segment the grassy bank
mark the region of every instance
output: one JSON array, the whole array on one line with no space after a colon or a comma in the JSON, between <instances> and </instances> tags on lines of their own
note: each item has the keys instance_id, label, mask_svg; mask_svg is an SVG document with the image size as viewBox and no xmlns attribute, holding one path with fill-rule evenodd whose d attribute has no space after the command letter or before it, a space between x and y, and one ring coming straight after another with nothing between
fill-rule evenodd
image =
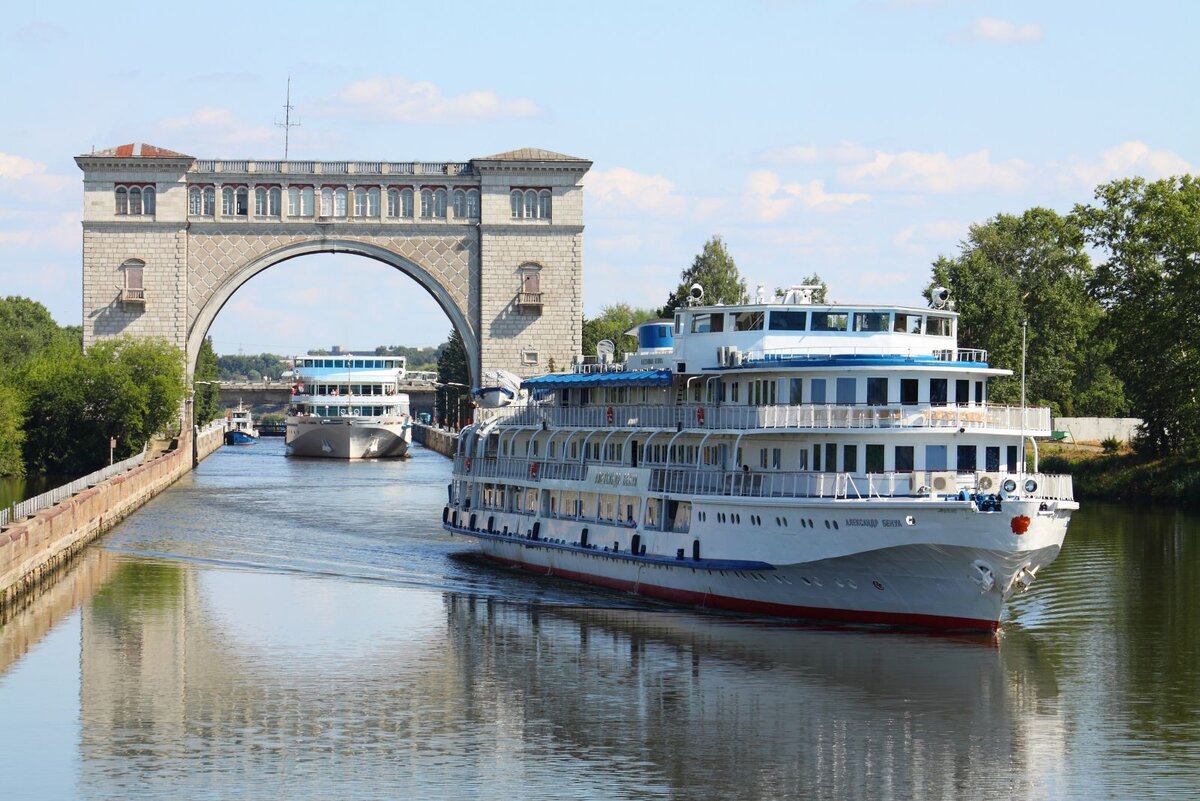
<instances>
[{"instance_id":1,"label":"grassy bank","mask_svg":"<svg viewBox=\"0 0 1200 801\"><path fill-rule=\"evenodd\" d=\"M1150 458L1131 452L1105 454L1100 449L1084 446L1043 445L1040 468L1043 473L1065 473L1072 474L1076 498L1115 501L1142 504L1154 503L1200 508L1200 459L1181 457Z\"/></svg>"}]
</instances>

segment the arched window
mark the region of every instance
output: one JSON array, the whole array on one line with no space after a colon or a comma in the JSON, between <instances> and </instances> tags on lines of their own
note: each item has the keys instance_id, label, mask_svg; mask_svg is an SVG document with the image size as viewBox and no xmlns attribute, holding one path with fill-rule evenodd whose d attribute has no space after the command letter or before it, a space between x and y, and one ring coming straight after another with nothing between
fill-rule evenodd
<instances>
[{"instance_id":1,"label":"arched window","mask_svg":"<svg viewBox=\"0 0 1200 801\"><path fill-rule=\"evenodd\" d=\"M191 187L189 190L189 215L200 215L203 213L202 196L202 190L198 187Z\"/></svg>"},{"instance_id":2,"label":"arched window","mask_svg":"<svg viewBox=\"0 0 1200 801\"><path fill-rule=\"evenodd\" d=\"M128 214L128 190L124 187L116 187L115 193L116 207L116 215L124 215Z\"/></svg>"},{"instance_id":3,"label":"arched window","mask_svg":"<svg viewBox=\"0 0 1200 801\"><path fill-rule=\"evenodd\" d=\"M122 264L122 301L132 303L145 303L144 278L144 271L145 263L139 259L130 259Z\"/></svg>"},{"instance_id":4,"label":"arched window","mask_svg":"<svg viewBox=\"0 0 1200 801\"><path fill-rule=\"evenodd\" d=\"M453 191L453 200L454 216L457 218L464 218L467 216L466 207L466 194L464 190L459 189Z\"/></svg>"},{"instance_id":5,"label":"arched window","mask_svg":"<svg viewBox=\"0 0 1200 801\"><path fill-rule=\"evenodd\" d=\"M129 189L129 215L142 215L142 191L140 187L133 187Z\"/></svg>"},{"instance_id":6,"label":"arched window","mask_svg":"<svg viewBox=\"0 0 1200 801\"><path fill-rule=\"evenodd\" d=\"M469 190L467 193L466 216L469 218L478 218L480 213L479 208L480 193L476 190Z\"/></svg>"},{"instance_id":7,"label":"arched window","mask_svg":"<svg viewBox=\"0 0 1200 801\"><path fill-rule=\"evenodd\" d=\"M333 216L333 188L326 187L321 189L320 215L324 217L329 217Z\"/></svg>"},{"instance_id":8,"label":"arched window","mask_svg":"<svg viewBox=\"0 0 1200 801\"><path fill-rule=\"evenodd\" d=\"M267 213L267 189L263 187L259 187L255 189L255 216L265 216Z\"/></svg>"},{"instance_id":9,"label":"arched window","mask_svg":"<svg viewBox=\"0 0 1200 801\"><path fill-rule=\"evenodd\" d=\"M234 189L231 187L224 187L222 191L222 215L231 216L235 216L235 200Z\"/></svg>"},{"instance_id":10,"label":"arched window","mask_svg":"<svg viewBox=\"0 0 1200 801\"><path fill-rule=\"evenodd\" d=\"M437 189L434 193L434 216L438 218L446 218L447 214L447 191L444 189Z\"/></svg>"},{"instance_id":11,"label":"arched window","mask_svg":"<svg viewBox=\"0 0 1200 801\"><path fill-rule=\"evenodd\" d=\"M519 219L522 215L522 194L520 190L513 190L510 194L511 217L514 219Z\"/></svg>"},{"instance_id":12,"label":"arched window","mask_svg":"<svg viewBox=\"0 0 1200 801\"><path fill-rule=\"evenodd\" d=\"M541 190L539 193L538 216L542 219L550 219L552 208L552 195L550 190Z\"/></svg>"},{"instance_id":13,"label":"arched window","mask_svg":"<svg viewBox=\"0 0 1200 801\"><path fill-rule=\"evenodd\" d=\"M380 188L370 188L367 193L367 216L377 218L380 214Z\"/></svg>"},{"instance_id":14,"label":"arched window","mask_svg":"<svg viewBox=\"0 0 1200 801\"><path fill-rule=\"evenodd\" d=\"M387 192L387 216L390 218L396 218L400 216L400 192L396 189L389 189Z\"/></svg>"},{"instance_id":15,"label":"arched window","mask_svg":"<svg viewBox=\"0 0 1200 801\"><path fill-rule=\"evenodd\" d=\"M423 189L421 192L421 218L429 218L433 216L433 192L429 189Z\"/></svg>"},{"instance_id":16,"label":"arched window","mask_svg":"<svg viewBox=\"0 0 1200 801\"><path fill-rule=\"evenodd\" d=\"M215 188L210 186L203 189L203 215L208 216L213 216L215 212Z\"/></svg>"},{"instance_id":17,"label":"arched window","mask_svg":"<svg viewBox=\"0 0 1200 801\"><path fill-rule=\"evenodd\" d=\"M343 217L347 216L348 193L346 188L341 187L334 190L334 217Z\"/></svg>"},{"instance_id":18,"label":"arched window","mask_svg":"<svg viewBox=\"0 0 1200 801\"><path fill-rule=\"evenodd\" d=\"M145 187L143 190L143 212L147 215L154 215L156 211L156 192L154 187Z\"/></svg>"},{"instance_id":19,"label":"arched window","mask_svg":"<svg viewBox=\"0 0 1200 801\"><path fill-rule=\"evenodd\" d=\"M315 213L315 189L312 187L304 187L301 194L302 206L301 216L312 217Z\"/></svg>"},{"instance_id":20,"label":"arched window","mask_svg":"<svg viewBox=\"0 0 1200 801\"><path fill-rule=\"evenodd\" d=\"M274 187L269 190L268 197L268 214L271 216L280 216L281 212L282 190L278 187Z\"/></svg>"},{"instance_id":21,"label":"arched window","mask_svg":"<svg viewBox=\"0 0 1200 801\"><path fill-rule=\"evenodd\" d=\"M367 194L365 188L359 187L354 190L354 215L357 217L363 217L367 216Z\"/></svg>"},{"instance_id":22,"label":"arched window","mask_svg":"<svg viewBox=\"0 0 1200 801\"><path fill-rule=\"evenodd\" d=\"M524 217L527 219L532 219L536 217L537 207L537 193L533 190L526 190L524 194Z\"/></svg>"},{"instance_id":23,"label":"arched window","mask_svg":"<svg viewBox=\"0 0 1200 801\"><path fill-rule=\"evenodd\" d=\"M410 189L405 189L401 191L402 211L403 218L413 218L414 214L414 190Z\"/></svg>"},{"instance_id":24,"label":"arched window","mask_svg":"<svg viewBox=\"0 0 1200 801\"><path fill-rule=\"evenodd\" d=\"M236 190L236 197L235 216L247 216L249 207L249 193L247 187L238 187Z\"/></svg>"}]
</instances>

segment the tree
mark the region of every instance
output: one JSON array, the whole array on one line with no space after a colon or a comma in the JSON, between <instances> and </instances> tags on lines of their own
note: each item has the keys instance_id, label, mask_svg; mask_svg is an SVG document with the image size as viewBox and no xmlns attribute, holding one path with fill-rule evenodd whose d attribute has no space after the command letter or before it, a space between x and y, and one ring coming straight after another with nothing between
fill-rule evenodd
<instances>
[{"instance_id":1,"label":"tree","mask_svg":"<svg viewBox=\"0 0 1200 801\"><path fill-rule=\"evenodd\" d=\"M123 458L139 451L154 434L165 431L177 418L184 394L183 357L179 349L161 340L121 338L99 342L83 354L71 343L58 341L29 362L23 376L27 399L28 417L24 452L27 466L38 471L71 474L83 474L108 463L110 437L117 439L116 458Z\"/></svg>"},{"instance_id":2,"label":"tree","mask_svg":"<svg viewBox=\"0 0 1200 801\"><path fill-rule=\"evenodd\" d=\"M1096 188L1094 205L1078 205L1075 210L1089 241L1105 254L1090 285L1093 293L1108 310L1108 328L1113 338L1113 363L1124 382L1134 414L1144 420L1140 445L1155 453L1195 453L1200 451L1200 324L1200 177L1184 176L1149 182L1141 178L1121 179Z\"/></svg>"},{"instance_id":3,"label":"tree","mask_svg":"<svg viewBox=\"0 0 1200 801\"><path fill-rule=\"evenodd\" d=\"M987 349L990 364L1014 370L1015 376L996 379L990 387L990 397L997 402L1014 403L1020 400L1021 338L1023 321L1027 321L1027 401L1050 406L1057 415L1109 416L1125 407L1121 386L1105 362L1105 312L1086 291L1091 268L1082 231L1073 219L1046 209L1033 208L1019 216L1002 214L972 227L956 258L941 257L933 264L933 280L926 292L927 297L935 284L949 287L959 318L958 341L965 347Z\"/></svg>"},{"instance_id":4,"label":"tree","mask_svg":"<svg viewBox=\"0 0 1200 801\"><path fill-rule=\"evenodd\" d=\"M218 359L214 351L211 338L206 337L201 345L194 374L194 404L193 408L194 424L202 426L219 416L221 411L219 401L219 370Z\"/></svg>"},{"instance_id":5,"label":"tree","mask_svg":"<svg viewBox=\"0 0 1200 801\"><path fill-rule=\"evenodd\" d=\"M588 355L595 354L597 342L606 339L612 341L616 347L614 360L621 361L626 353L637 349L637 341L625 333L641 323L657 318L656 312L652 309L633 308L628 303L620 303L603 307L598 317L583 320L583 354Z\"/></svg>"},{"instance_id":6,"label":"tree","mask_svg":"<svg viewBox=\"0 0 1200 801\"><path fill-rule=\"evenodd\" d=\"M16 387L6 384L0 378L0 476L22 476L25 471L22 452L25 437L23 426L25 421L23 397Z\"/></svg>"},{"instance_id":7,"label":"tree","mask_svg":"<svg viewBox=\"0 0 1200 801\"><path fill-rule=\"evenodd\" d=\"M70 330L59 327L43 304L21 296L8 296L0 300L0 372L17 367L58 340L70 338Z\"/></svg>"},{"instance_id":8,"label":"tree","mask_svg":"<svg viewBox=\"0 0 1200 801\"><path fill-rule=\"evenodd\" d=\"M470 373L467 354L457 329L452 329L449 338L440 349L438 359L438 387L435 400L438 419L448 425L464 421L469 418L469 407Z\"/></svg>"},{"instance_id":9,"label":"tree","mask_svg":"<svg viewBox=\"0 0 1200 801\"><path fill-rule=\"evenodd\" d=\"M722 303L731 304L744 302L747 296L746 280L741 276L720 235L715 235L705 243L702 252L696 256L691 266L682 272L680 285L669 298L665 306L658 313L658 317L671 318L674 314L674 310L685 302L693 284L700 284L704 290L703 303L708 304Z\"/></svg>"}]
</instances>

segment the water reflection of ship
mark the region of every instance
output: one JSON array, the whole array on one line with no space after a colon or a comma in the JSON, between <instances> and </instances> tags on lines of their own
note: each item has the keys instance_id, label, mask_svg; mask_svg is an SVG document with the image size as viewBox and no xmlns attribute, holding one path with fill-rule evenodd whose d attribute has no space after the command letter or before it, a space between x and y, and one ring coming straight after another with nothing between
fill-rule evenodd
<instances>
[{"instance_id":1,"label":"water reflection of ship","mask_svg":"<svg viewBox=\"0 0 1200 801\"><path fill-rule=\"evenodd\" d=\"M546 718L575 754L600 760L638 755L667 786L687 797L953 797L993 780L1010 789L1012 797L1031 797L1047 775L1061 772L1066 751L1061 719L1036 713L1040 702L1058 695L1053 673L1029 636L1014 630L999 643L904 633L768 625L682 613L525 606L447 595L449 627L468 680L484 690L495 685L527 722Z\"/></svg>"}]
</instances>

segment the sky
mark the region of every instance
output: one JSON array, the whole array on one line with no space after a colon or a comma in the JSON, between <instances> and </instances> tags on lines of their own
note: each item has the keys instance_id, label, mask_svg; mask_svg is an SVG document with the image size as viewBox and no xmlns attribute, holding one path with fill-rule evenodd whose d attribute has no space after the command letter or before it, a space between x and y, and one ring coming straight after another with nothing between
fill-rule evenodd
<instances>
[{"instance_id":1,"label":"sky","mask_svg":"<svg viewBox=\"0 0 1200 801\"><path fill-rule=\"evenodd\" d=\"M48 1L6 7L0 45L8 55L0 111L0 295L24 295L44 303L61 324L81 323L81 177L73 156L127 142L146 142L202 158L282 158L285 86L290 74L295 118L289 154L292 159L461 161L521 147L545 148L594 161L585 178L584 313L594 317L608 304L660 307L707 239L719 233L751 287L781 288L819 272L837 302L918 303L935 258L956 253L971 224L1038 206L1064 211L1092 199L1097 184L1133 174L1153 178L1192 172L1200 165L1200 61L1194 57L1200 5L1189 2L984 2L980 0L762 0L758 2L452 3L122 3L113 7ZM311 255L273 266L237 291L210 329L218 353L292 353L335 344L360 349L386 344L433 346L447 338L450 321L418 284L389 266L355 256Z\"/></svg>"}]
</instances>

